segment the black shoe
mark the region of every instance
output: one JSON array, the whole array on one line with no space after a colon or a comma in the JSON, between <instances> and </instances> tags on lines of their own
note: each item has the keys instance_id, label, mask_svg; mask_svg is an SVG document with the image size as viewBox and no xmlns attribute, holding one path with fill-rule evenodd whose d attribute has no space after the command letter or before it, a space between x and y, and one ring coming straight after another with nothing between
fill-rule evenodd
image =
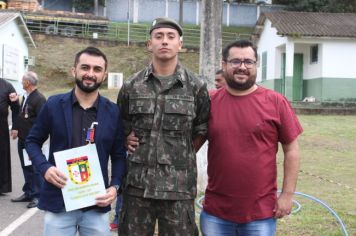
<instances>
[{"instance_id":1,"label":"black shoe","mask_svg":"<svg viewBox=\"0 0 356 236\"><path fill-rule=\"evenodd\" d=\"M27 208L32 208L37 207L39 201L38 198L33 198L31 202L27 205Z\"/></svg>"},{"instance_id":2,"label":"black shoe","mask_svg":"<svg viewBox=\"0 0 356 236\"><path fill-rule=\"evenodd\" d=\"M23 193L20 197L13 199L10 200L13 202L30 202L32 199L24 194Z\"/></svg>"}]
</instances>

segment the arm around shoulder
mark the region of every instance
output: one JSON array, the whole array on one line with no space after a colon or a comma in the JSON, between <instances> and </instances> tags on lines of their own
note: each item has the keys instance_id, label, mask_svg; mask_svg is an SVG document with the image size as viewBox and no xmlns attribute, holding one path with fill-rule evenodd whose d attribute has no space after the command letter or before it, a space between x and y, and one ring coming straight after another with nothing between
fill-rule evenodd
<instances>
[{"instance_id":1,"label":"arm around shoulder","mask_svg":"<svg viewBox=\"0 0 356 236\"><path fill-rule=\"evenodd\" d=\"M210 99L208 91L205 82L200 88L196 96L195 100L196 112L196 116L193 122L193 138L194 140L197 135L205 137L207 135L208 129L208 123L210 111Z\"/></svg>"}]
</instances>

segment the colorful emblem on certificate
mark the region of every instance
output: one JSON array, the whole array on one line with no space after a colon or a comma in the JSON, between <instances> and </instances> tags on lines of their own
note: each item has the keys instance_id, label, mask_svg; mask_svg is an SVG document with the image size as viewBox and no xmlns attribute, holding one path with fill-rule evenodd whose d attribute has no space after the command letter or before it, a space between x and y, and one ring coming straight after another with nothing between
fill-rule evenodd
<instances>
[{"instance_id":1,"label":"colorful emblem on certificate","mask_svg":"<svg viewBox=\"0 0 356 236\"><path fill-rule=\"evenodd\" d=\"M82 157L71 159L66 161L67 163L68 170L71 181L76 184L83 184L89 181L90 175L90 168L87 155Z\"/></svg>"}]
</instances>

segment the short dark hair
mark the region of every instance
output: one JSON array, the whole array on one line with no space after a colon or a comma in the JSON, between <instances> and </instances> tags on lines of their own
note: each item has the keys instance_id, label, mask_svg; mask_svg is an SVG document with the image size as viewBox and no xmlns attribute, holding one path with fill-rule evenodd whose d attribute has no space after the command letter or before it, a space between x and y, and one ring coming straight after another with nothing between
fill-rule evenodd
<instances>
[{"instance_id":1,"label":"short dark hair","mask_svg":"<svg viewBox=\"0 0 356 236\"><path fill-rule=\"evenodd\" d=\"M220 69L216 71L215 75L219 75L219 74L223 75L223 69Z\"/></svg>"},{"instance_id":2,"label":"short dark hair","mask_svg":"<svg viewBox=\"0 0 356 236\"><path fill-rule=\"evenodd\" d=\"M222 52L222 57L224 61L227 61L229 54L230 49L234 47L242 48L251 47L254 51L255 57L257 61L258 57L257 52L257 47L255 47L251 41L245 40L239 40L228 44L228 45L225 46Z\"/></svg>"},{"instance_id":3,"label":"short dark hair","mask_svg":"<svg viewBox=\"0 0 356 236\"><path fill-rule=\"evenodd\" d=\"M76 54L74 63L74 67L76 67L79 61L80 56L83 54L87 54L93 56L102 57L104 59L105 63L105 71L107 68L107 58L105 54L97 48L90 46L80 51Z\"/></svg>"}]
</instances>

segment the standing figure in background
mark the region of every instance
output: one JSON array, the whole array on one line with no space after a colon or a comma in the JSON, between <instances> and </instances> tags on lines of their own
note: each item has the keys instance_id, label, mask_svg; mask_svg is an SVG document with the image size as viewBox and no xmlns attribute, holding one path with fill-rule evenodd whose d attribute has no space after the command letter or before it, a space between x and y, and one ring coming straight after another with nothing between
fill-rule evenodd
<instances>
[{"instance_id":1,"label":"standing figure in background","mask_svg":"<svg viewBox=\"0 0 356 236\"><path fill-rule=\"evenodd\" d=\"M30 71L25 73L22 79L22 83L25 93L22 100L21 107L21 111L16 119L13 123L13 126L11 131L11 135L13 139L18 138L18 152L25 181L22 190L23 194L17 198L10 200L13 202L22 202L31 201L27 206L28 208L37 207L39 196L40 188L43 182L43 179L38 170L33 165L25 166L24 156L25 140L41 109L43 104L46 102L46 98L38 91L37 87L38 81L38 75L34 72Z\"/></svg>"},{"instance_id":2,"label":"standing figure in background","mask_svg":"<svg viewBox=\"0 0 356 236\"><path fill-rule=\"evenodd\" d=\"M223 70L221 69L217 71L216 71L214 83L215 85L215 89L213 89L209 90L209 95L212 96L220 89L225 87L226 86L226 82L224 77Z\"/></svg>"},{"instance_id":3,"label":"standing figure in background","mask_svg":"<svg viewBox=\"0 0 356 236\"><path fill-rule=\"evenodd\" d=\"M0 78L0 154L0 194L7 193L12 191L11 165L10 139L9 130L8 117L9 107L11 108L12 116L12 122L17 118L20 108L17 95L15 90L13 86L9 82L4 79Z\"/></svg>"},{"instance_id":4,"label":"standing figure in background","mask_svg":"<svg viewBox=\"0 0 356 236\"><path fill-rule=\"evenodd\" d=\"M224 73L222 69L221 69L217 71L215 75L215 88L217 89L221 89L219 88L225 87L226 83L224 76Z\"/></svg>"},{"instance_id":5,"label":"standing figure in background","mask_svg":"<svg viewBox=\"0 0 356 236\"><path fill-rule=\"evenodd\" d=\"M121 208L122 204L122 196L121 194L117 197L115 209L115 213L113 221L111 222L109 226L111 231L113 231L118 230L119 220L119 212Z\"/></svg>"}]
</instances>

